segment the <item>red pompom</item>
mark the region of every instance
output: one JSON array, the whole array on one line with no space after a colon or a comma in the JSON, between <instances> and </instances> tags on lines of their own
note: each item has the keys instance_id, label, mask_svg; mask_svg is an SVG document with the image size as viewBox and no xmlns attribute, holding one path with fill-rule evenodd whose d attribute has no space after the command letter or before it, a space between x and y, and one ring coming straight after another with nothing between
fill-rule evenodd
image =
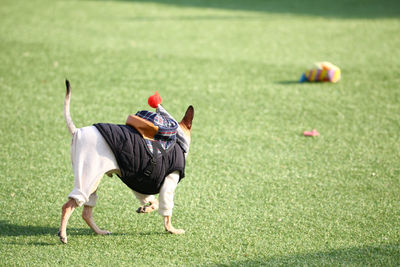
<instances>
[{"instance_id":1,"label":"red pompom","mask_svg":"<svg viewBox=\"0 0 400 267\"><path fill-rule=\"evenodd\" d=\"M157 108L160 103L161 105L162 100L160 95L159 94L157 90L154 95L150 96L148 99L148 103L151 107L156 108Z\"/></svg>"}]
</instances>

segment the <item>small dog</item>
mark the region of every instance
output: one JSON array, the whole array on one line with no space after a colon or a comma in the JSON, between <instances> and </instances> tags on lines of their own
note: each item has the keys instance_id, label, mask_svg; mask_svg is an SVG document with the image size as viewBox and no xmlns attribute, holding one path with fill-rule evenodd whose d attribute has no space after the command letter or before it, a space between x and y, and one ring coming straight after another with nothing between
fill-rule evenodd
<instances>
[{"instance_id":1,"label":"small dog","mask_svg":"<svg viewBox=\"0 0 400 267\"><path fill-rule=\"evenodd\" d=\"M93 219L93 207L95 206L97 199L96 191L102 177L106 174L111 177L113 173L121 177L121 171L118 165L115 155L102 135L95 126L91 126L80 128L76 128L71 118L69 109L71 92L70 84L67 79L66 84L66 93L64 105L64 114L67 126L72 136L71 151L71 157L74 174L74 190L68 195L69 200L62 206L61 225L58 234L61 242L67 244L67 234L66 230L68 221L75 208L84 205L82 216L83 219L94 232L100 235L107 235L112 232L100 229L95 223ZM180 175L178 171L174 171L165 177L159 192L159 200L156 199L154 195L149 195L137 192L132 190L135 195L142 205L137 211L139 213L148 213L157 210L164 218L164 224L165 230L172 234L184 234L184 229L174 229L171 221L174 191L180 179ZM184 157L186 158L191 138L191 130L194 113L193 107L189 106L183 118L179 123L177 140L182 142L188 148L184 150ZM163 115L170 116L159 104L157 111L162 113Z\"/></svg>"}]
</instances>

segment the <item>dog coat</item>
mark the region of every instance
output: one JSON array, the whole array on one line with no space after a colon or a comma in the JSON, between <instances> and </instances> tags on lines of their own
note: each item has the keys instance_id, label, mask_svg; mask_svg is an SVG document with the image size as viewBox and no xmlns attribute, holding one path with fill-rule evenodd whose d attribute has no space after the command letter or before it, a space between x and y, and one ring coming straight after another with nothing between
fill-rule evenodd
<instances>
[{"instance_id":1,"label":"dog coat","mask_svg":"<svg viewBox=\"0 0 400 267\"><path fill-rule=\"evenodd\" d=\"M121 173L120 179L131 189L140 193L150 195L159 193L166 176L175 171L179 171L180 174L179 181L184 178L185 164L185 160L184 151L178 142L171 145L165 150L158 141L152 141L153 151L149 149L148 145L145 140L133 127L126 125L119 125L103 123L93 124L99 131L110 147L114 154L120 169Z\"/></svg>"}]
</instances>

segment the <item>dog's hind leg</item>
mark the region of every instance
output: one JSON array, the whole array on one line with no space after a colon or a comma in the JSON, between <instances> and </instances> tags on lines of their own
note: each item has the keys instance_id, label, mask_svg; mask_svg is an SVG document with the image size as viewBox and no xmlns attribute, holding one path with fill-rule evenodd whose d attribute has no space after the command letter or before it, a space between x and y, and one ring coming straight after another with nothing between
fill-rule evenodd
<instances>
[{"instance_id":1,"label":"dog's hind leg","mask_svg":"<svg viewBox=\"0 0 400 267\"><path fill-rule=\"evenodd\" d=\"M66 230L68 221L72 213L77 206L78 206L75 200L73 199L69 199L62 207L61 225L58 234L59 237L61 242L65 244L67 243L67 237Z\"/></svg>"},{"instance_id":2,"label":"dog's hind leg","mask_svg":"<svg viewBox=\"0 0 400 267\"><path fill-rule=\"evenodd\" d=\"M60 231L59 234L61 242L66 243L67 239L67 231L66 231L68 220L72 213L75 207L84 205L92 208L85 208L82 217L96 233L104 234L94 223L92 214L92 210L97 198L95 192L105 172L108 173L112 170L117 170L119 169L114 156L111 150L96 128L92 126L81 128L76 130L73 137L71 147L71 156L74 174L74 187L72 191L68 196L69 200L64 204L63 208Z\"/></svg>"},{"instance_id":3,"label":"dog's hind leg","mask_svg":"<svg viewBox=\"0 0 400 267\"><path fill-rule=\"evenodd\" d=\"M95 223L93 217L93 208L95 207L97 200L97 190L90 195L89 200L88 202L84 203L84 207L82 213L82 217L84 220L92 230L96 233L100 235L104 235L111 234L111 232L103 230L100 229Z\"/></svg>"},{"instance_id":4,"label":"dog's hind leg","mask_svg":"<svg viewBox=\"0 0 400 267\"><path fill-rule=\"evenodd\" d=\"M101 230L95 223L93 219L93 207L84 205L84 207L82 213L82 217L91 229L96 233L100 235L107 235L112 233L110 232L105 230Z\"/></svg>"}]
</instances>

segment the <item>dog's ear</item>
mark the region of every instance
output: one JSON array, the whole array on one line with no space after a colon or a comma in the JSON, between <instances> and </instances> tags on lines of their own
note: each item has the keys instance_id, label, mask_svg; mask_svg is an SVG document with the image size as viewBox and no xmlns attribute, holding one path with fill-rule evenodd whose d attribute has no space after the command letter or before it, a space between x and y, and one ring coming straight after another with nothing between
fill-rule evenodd
<instances>
[{"instance_id":1,"label":"dog's ear","mask_svg":"<svg viewBox=\"0 0 400 267\"><path fill-rule=\"evenodd\" d=\"M190 130L192 126L192 122L194 115L194 110L193 106L190 105L187 109L186 113L181 122L182 123Z\"/></svg>"}]
</instances>

